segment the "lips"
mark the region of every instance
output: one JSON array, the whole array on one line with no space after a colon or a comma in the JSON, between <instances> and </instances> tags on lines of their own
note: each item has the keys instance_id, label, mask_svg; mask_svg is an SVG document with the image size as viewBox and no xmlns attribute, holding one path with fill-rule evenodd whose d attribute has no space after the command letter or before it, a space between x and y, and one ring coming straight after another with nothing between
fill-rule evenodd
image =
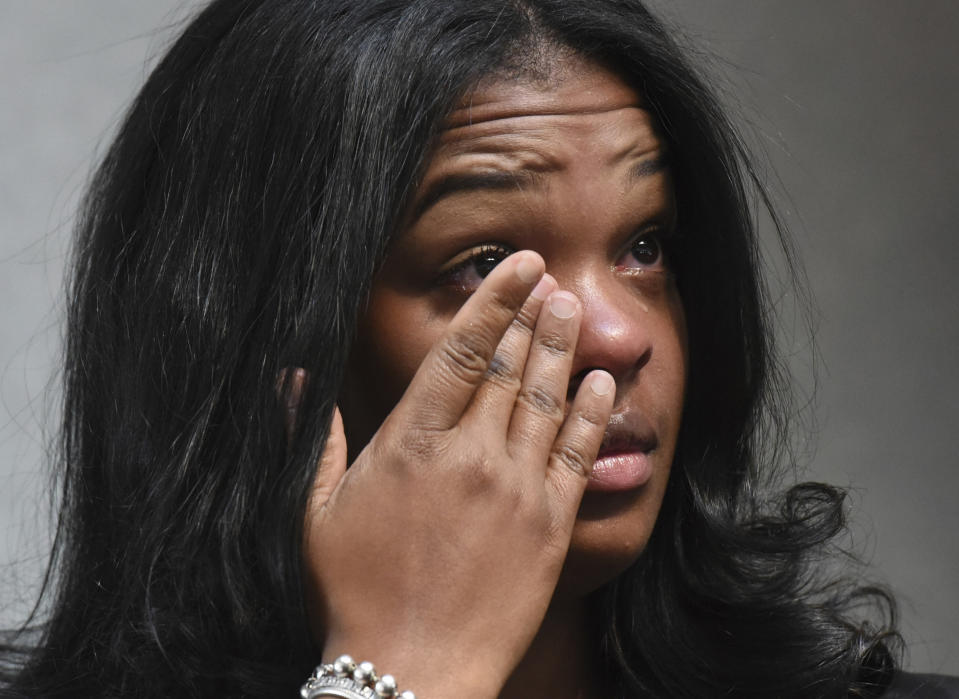
<instances>
[{"instance_id":1,"label":"lips","mask_svg":"<svg viewBox=\"0 0 959 699\"><path fill-rule=\"evenodd\" d=\"M656 434L651 424L642 414L635 412L625 412L612 415L587 485L587 491L624 491L642 486L651 478L653 471L651 455L658 445Z\"/></svg>"}]
</instances>

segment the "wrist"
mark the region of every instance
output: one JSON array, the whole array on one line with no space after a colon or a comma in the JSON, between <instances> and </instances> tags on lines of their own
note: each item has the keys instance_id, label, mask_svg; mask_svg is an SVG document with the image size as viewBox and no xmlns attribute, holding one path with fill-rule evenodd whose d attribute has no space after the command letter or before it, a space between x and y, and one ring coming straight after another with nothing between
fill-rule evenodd
<instances>
[{"instance_id":1,"label":"wrist","mask_svg":"<svg viewBox=\"0 0 959 699\"><path fill-rule=\"evenodd\" d=\"M349 655L342 655L333 662L319 665L301 688L301 699L318 699L322 697L339 697L343 699L416 699L415 693L408 690L400 690L394 677L389 674L379 674L373 664L367 661L356 663Z\"/></svg>"},{"instance_id":2,"label":"wrist","mask_svg":"<svg viewBox=\"0 0 959 699\"><path fill-rule=\"evenodd\" d=\"M346 648L356 648L356 652L351 653L352 659L367 658L375 661L375 672L392 675L399 687L395 695L376 695L374 682L371 686L370 699L375 699L379 696L402 696L401 691L409 692L417 699L446 699L451 696L460 699L496 699L507 678L508 672L502 676L479 663L476 655L469 659L473 661L464 663L447 649L440 651L425 648L383 649L368 648L366 644L351 644L327 643L323 655L323 664L316 669L329 668L332 673L342 678L350 672L347 666L336 667ZM315 696L337 696L320 694Z\"/></svg>"}]
</instances>

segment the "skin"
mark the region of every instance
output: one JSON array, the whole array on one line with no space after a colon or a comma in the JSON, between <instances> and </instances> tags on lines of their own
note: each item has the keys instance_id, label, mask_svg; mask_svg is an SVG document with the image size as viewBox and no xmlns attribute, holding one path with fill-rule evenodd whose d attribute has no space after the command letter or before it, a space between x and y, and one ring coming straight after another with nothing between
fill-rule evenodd
<instances>
[{"instance_id":1,"label":"skin","mask_svg":"<svg viewBox=\"0 0 959 699\"><path fill-rule=\"evenodd\" d=\"M407 220L376 279L340 400L343 422L336 419L307 520L305 549L312 614L329 660L341 652L373 658L422 696L593 696L580 688L591 682L584 596L620 573L642 553L651 534L667 484L681 419L688 358L683 309L665 257L658 254L657 240L667 240L675 225L675 200L662 141L638 94L614 74L591 62L568 56L555 60L547 80L486 81L452 114L435 148ZM643 446L646 475L638 485L609 492L588 479L608 425L640 425L655 438ZM456 667L455 679L441 678L422 668ZM470 357L449 349L465 337Z\"/></svg>"}]
</instances>

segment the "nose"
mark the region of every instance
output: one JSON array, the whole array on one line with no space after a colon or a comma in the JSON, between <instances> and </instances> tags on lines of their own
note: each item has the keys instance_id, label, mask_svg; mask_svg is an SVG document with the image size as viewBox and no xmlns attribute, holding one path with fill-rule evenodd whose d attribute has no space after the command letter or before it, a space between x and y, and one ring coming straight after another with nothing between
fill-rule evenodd
<instances>
[{"instance_id":1,"label":"nose","mask_svg":"<svg viewBox=\"0 0 959 699\"><path fill-rule=\"evenodd\" d=\"M601 369L608 371L616 381L619 393L637 379L640 371L650 360L653 350L651 316L649 307L629 284L615 278L615 273L607 271L590 277L564 280L557 277L560 286L575 293L582 303L583 315L573 364L570 388L570 397L590 370Z\"/></svg>"}]
</instances>

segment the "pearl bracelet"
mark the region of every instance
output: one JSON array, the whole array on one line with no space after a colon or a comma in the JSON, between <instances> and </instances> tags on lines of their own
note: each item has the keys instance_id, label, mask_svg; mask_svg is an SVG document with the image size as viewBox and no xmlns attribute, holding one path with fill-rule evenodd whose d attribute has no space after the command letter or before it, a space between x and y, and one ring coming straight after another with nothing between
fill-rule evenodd
<instances>
[{"instance_id":1,"label":"pearl bracelet","mask_svg":"<svg viewBox=\"0 0 959 699\"><path fill-rule=\"evenodd\" d=\"M319 699L323 697L335 697L343 699L379 699L384 698L415 699L414 693L410 691L398 693L396 680L389 674L378 676L372 663L366 661L356 664L349 655L342 655L331 664L320 665L302 687L300 692L302 699Z\"/></svg>"}]
</instances>

